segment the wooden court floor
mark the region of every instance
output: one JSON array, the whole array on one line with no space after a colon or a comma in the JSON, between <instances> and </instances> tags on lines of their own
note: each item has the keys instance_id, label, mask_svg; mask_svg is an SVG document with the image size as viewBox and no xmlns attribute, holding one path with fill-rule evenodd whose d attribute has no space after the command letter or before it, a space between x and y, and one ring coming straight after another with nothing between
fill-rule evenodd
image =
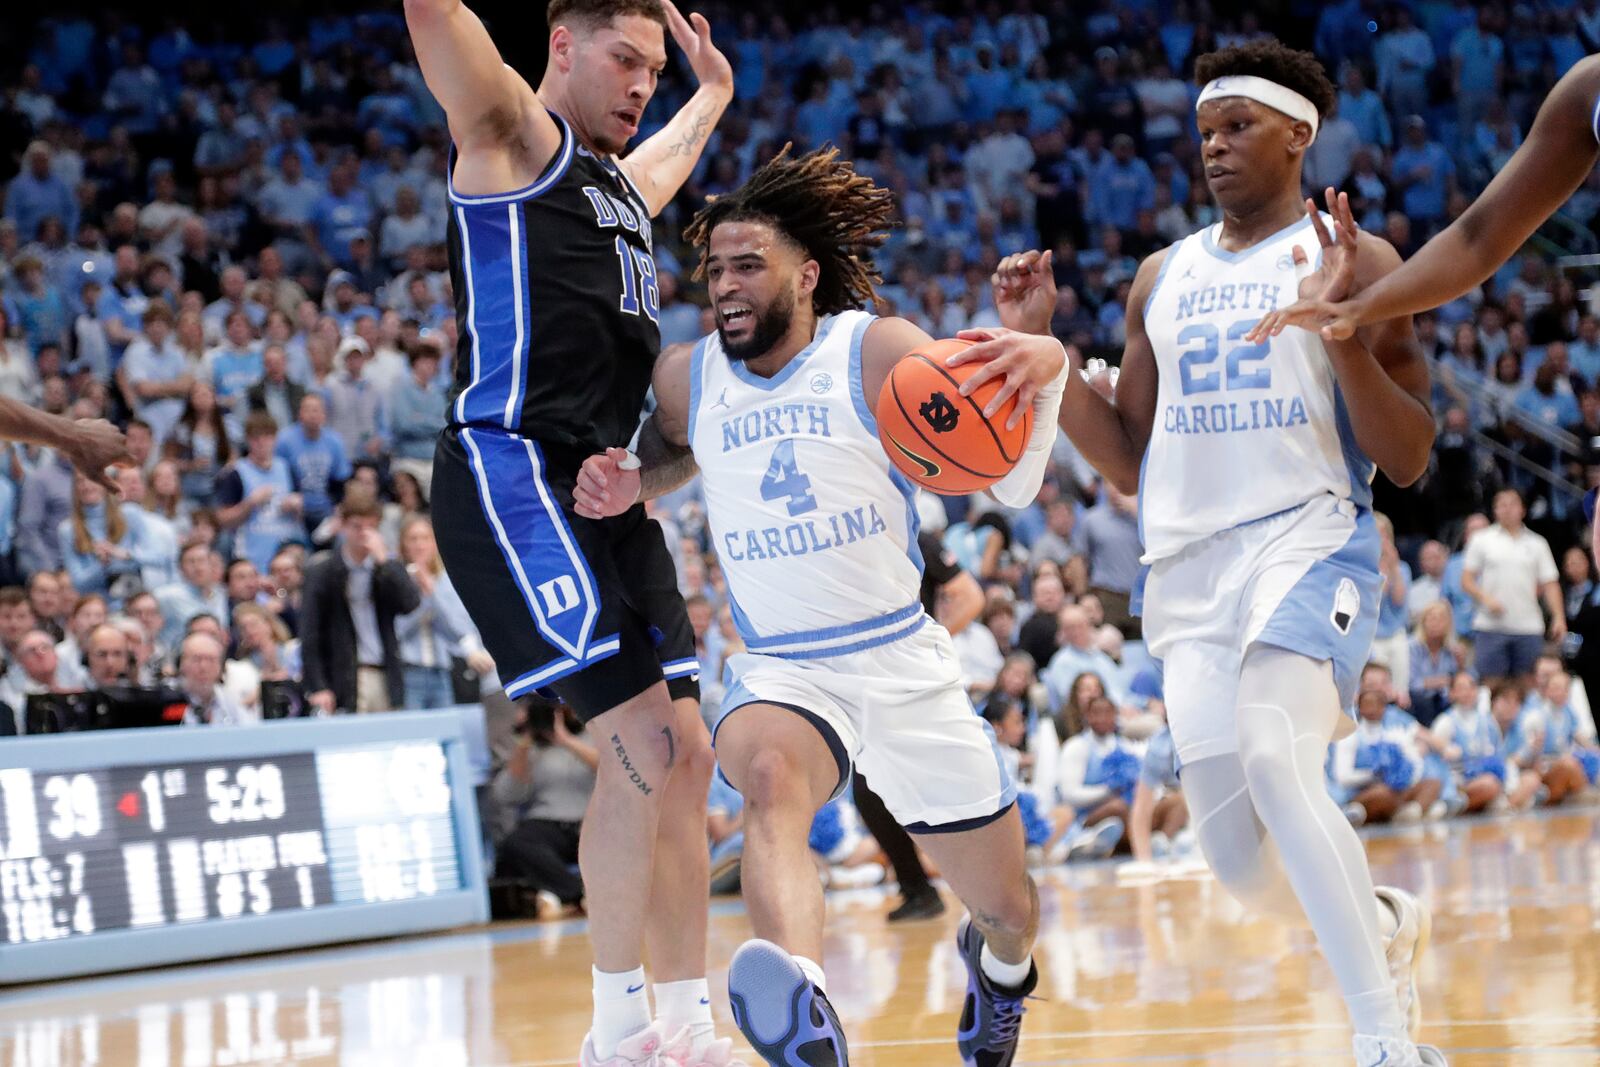
<instances>
[{"instance_id":1,"label":"wooden court floor","mask_svg":"<svg viewBox=\"0 0 1600 1067\"><path fill-rule=\"evenodd\" d=\"M234 1067L245 1064L336 1064L342 1067L550 1067L571 1064L588 1022L588 947L581 923L510 925L447 935L0 991L0 1067ZM1028 1013L1017 1067L1065 1067L1082 1064L1351 1064L1343 1005L1308 933L1244 914L1209 878L1198 874L1129 885L1108 865L1052 873L1045 886L1040 997ZM1445 1048L1455 1067L1600 1065L1600 813L1589 811L1414 829L1368 842L1378 877L1419 891L1435 908L1435 945L1423 973L1428 1040ZM825 962L833 999L850 1032L855 1067L950 1067L959 1063L952 1039L965 979L952 940L958 915L900 929L885 926L886 895L877 890L833 896ZM749 930L738 904L718 902L712 926L713 989L725 982L725 962Z\"/></svg>"}]
</instances>

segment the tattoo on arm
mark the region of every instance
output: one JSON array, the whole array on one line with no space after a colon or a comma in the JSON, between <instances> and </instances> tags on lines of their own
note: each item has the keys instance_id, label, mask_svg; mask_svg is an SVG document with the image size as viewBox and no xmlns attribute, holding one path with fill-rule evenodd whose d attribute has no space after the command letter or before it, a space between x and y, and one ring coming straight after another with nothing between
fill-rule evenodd
<instances>
[{"instance_id":1,"label":"tattoo on arm","mask_svg":"<svg viewBox=\"0 0 1600 1067\"><path fill-rule=\"evenodd\" d=\"M711 123L710 117L703 109L694 119L690 130L685 133L683 139L669 146L668 154L669 159L692 153L706 137Z\"/></svg>"},{"instance_id":2,"label":"tattoo on arm","mask_svg":"<svg viewBox=\"0 0 1600 1067\"><path fill-rule=\"evenodd\" d=\"M668 746L668 754L666 762L666 769L670 771L674 767L676 758L675 741L674 733L670 727L663 727L661 733L665 736Z\"/></svg>"},{"instance_id":3,"label":"tattoo on arm","mask_svg":"<svg viewBox=\"0 0 1600 1067\"><path fill-rule=\"evenodd\" d=\"M669 442L662 434L656 419L652 418L646 423L641 432L637 452L641 466L640 500L653 499L678 488L694 477L699 470L691 449Z\"/></svg>"}]
</instances>

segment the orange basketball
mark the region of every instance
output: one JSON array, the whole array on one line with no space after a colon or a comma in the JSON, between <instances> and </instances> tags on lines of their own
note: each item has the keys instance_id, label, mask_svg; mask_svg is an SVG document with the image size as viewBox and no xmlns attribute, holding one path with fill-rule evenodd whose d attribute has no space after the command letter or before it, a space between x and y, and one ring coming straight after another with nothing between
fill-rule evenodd
<instances>
[{"instance_id":1,"label":"orange basketball","mask_svg":"<svg viewBox=\"0 0 1600 1067\"><path fill-rule=\"evenodd\" d=\"M956 495L983 490L1006 476L1024 452L1031 433L1032 411L1027 409L1015 429L1005 429L1017 402L1014 396L990 419L983 415L983 408L998 393L1003 379L997 377L981 385L970 397L960 396L960 385L983 365L975 363L948 368L944 360L971 344L961 340L943 338L908 354L893 368L877 400L876 415L880 440L894 465L916 483L941 494Z\"/></svg>"}]
</instances>

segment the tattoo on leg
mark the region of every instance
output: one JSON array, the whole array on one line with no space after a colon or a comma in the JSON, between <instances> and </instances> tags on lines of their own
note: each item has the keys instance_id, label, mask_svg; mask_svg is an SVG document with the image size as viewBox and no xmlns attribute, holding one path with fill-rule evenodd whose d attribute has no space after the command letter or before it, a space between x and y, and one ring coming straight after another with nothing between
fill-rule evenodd
<instances>
[{"instance_id":1,"label":"tattoo on leg","mask_svg":"<svg viewBox=\"0 0 1600 1067\"><path fill-rule=\"evenodd\" d=\"M673 731L670 727L663 727L661 731L666 738L669 749L666 764L666 769L670 771L675 764L675 739Z\"/></svg>"},{"instance_id":2,"label":"tattoo on leg","mask_svg":"<svg viewBox=\"0 0 1600 1067\"><path fill-rule=\"evenodd\" d=\"M621 763L624 772L628 774L631 782L643 795L648 796L652 795L653 789L644 779L640 772L633 766L626 752L619 734L613 734L611 738L615 753Z\"/></svg>"}]
</instances>

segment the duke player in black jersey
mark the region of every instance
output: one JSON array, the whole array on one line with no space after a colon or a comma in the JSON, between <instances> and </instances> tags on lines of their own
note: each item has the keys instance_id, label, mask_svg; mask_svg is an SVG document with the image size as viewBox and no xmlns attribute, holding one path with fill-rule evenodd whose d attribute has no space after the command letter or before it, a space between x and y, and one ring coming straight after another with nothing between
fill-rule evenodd
<instances>
[{"instance_id":1,"label":"duke player in black jersey","mask_svg":"<svg viewBox=\"0 0 1600 1067\"><path fill-rule=\"evenodd\" d=\"M405 0L407 21L426 83L446 111L452 140L448 234L460 338L447 426L436 451L433 502L442 557L513 698L548 688L580 714L602 759L579 850L594 952L595 1024L579 1055L582 1067L723 1067L731 1062L731 1041L715 1039L704 975L707 881L705 807L712 757L698 708L693 639L660 529L638 509L600 522L573 513L570 494L582 458L627 443L636 427L660 344L651 221L685 182L732 95L732 72L700 14L685 19L669 0L551 0L548 64L537 92L505 64L480 20L458 0ZM622 159L667 61L667 30L685 54L700 88L665 128ZM652 1023L641 962L648 942L659 1017Z\"/></svg>"}]
</instances>

